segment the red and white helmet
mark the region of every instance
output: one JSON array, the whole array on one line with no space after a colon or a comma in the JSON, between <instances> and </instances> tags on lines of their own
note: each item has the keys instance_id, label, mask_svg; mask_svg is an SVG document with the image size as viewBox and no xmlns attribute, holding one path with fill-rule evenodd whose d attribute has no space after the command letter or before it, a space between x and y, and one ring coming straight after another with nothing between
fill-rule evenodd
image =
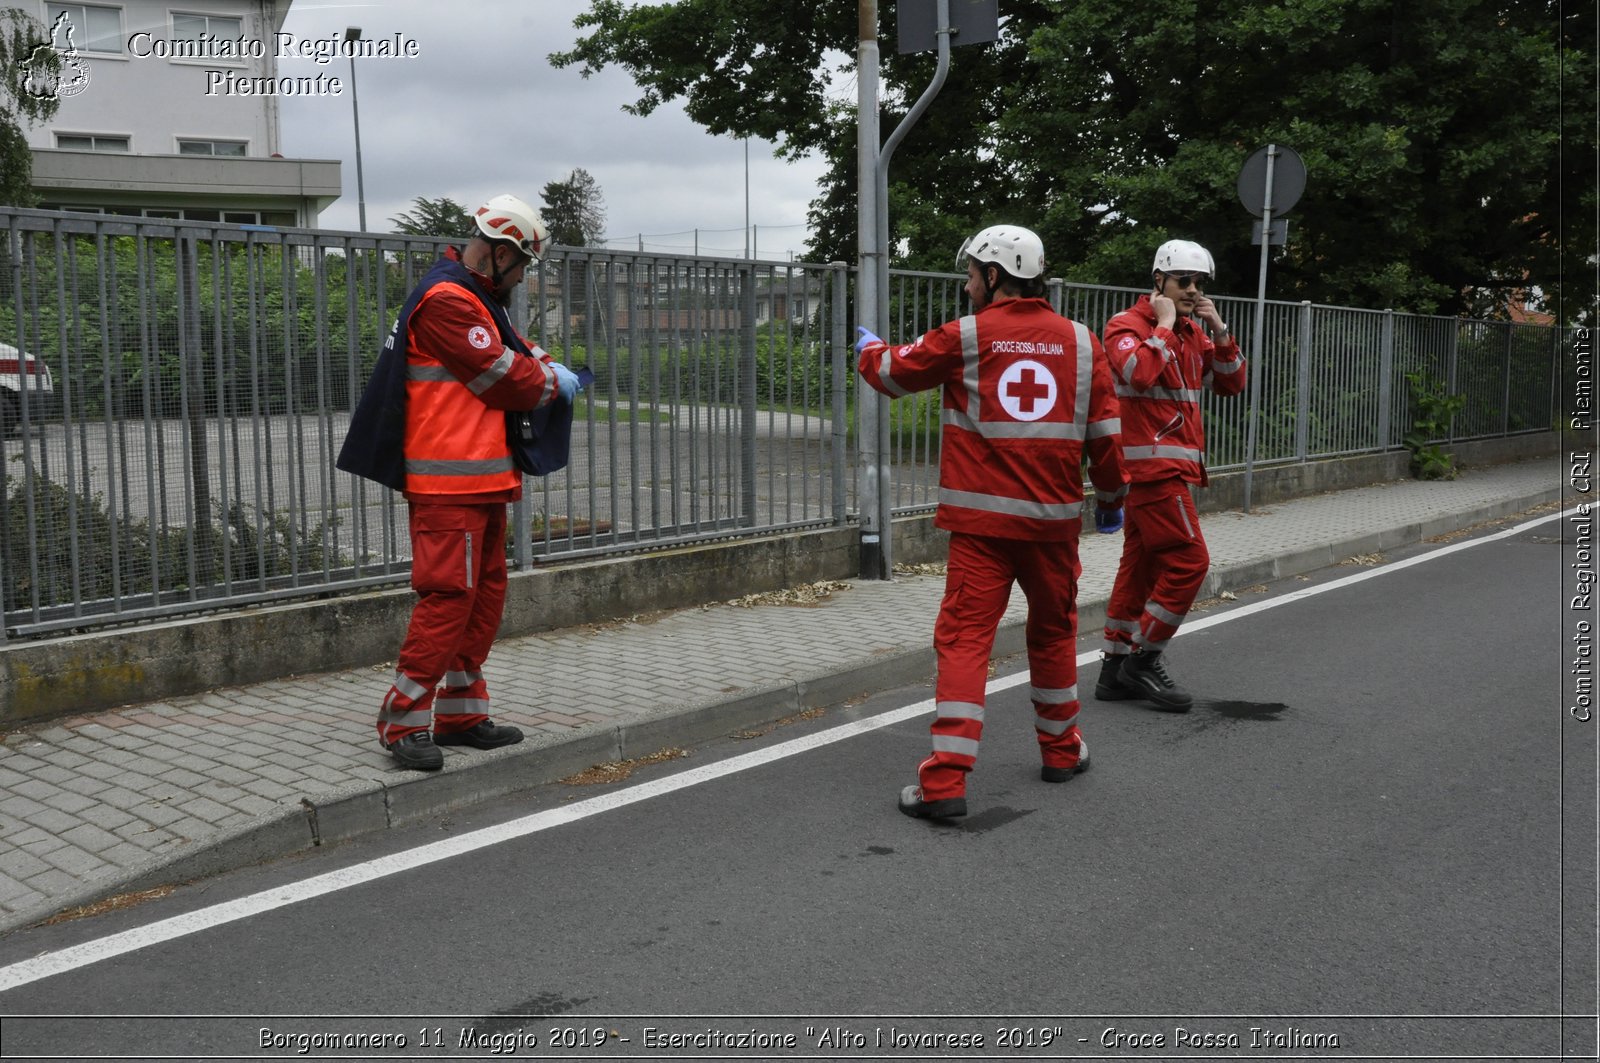
<instances>
[{"instance_id":1,"label":"red and white helmet","mask_svg":"<svg viewBox=\"0 0 1600 1063\"><path fill-rule=\"evenodd\" d=\"M986 228L964 242L957 256L957 270L966 268L965 261L969 256L981 263L993 263L1012 276L1024 280L1041 276L1045 268L1044 251L1041 239L1029 229L1010 225L997 225Z\"/></svg>"},{"instance_id":2,"label":"red and white helmet","mask_svg":"<svg viewBox=\"0 0 1600 1063\"><path fill-rule=\"evenodd\" d=\"M549 232L537 213L524 201L512 195L503 194L492 197L476 211L474 220L479 231L487 241L511 241L520 251L536 261L542 261L549 245Z\"/></svg>"},{"instance_id":3,"label":"red and white helmet","mask_svg":"<svg viewBox=\"0 0 1600 1063\"><path fill-rule=\"evenodd\" d=\"M1215 277L1214 261L1208 250L1200 244L1185 240L1171 240L1162 244L1156 251L1151 273L1195 272L1202 273L1209 277Z\"/></svg>"}]
</instances>

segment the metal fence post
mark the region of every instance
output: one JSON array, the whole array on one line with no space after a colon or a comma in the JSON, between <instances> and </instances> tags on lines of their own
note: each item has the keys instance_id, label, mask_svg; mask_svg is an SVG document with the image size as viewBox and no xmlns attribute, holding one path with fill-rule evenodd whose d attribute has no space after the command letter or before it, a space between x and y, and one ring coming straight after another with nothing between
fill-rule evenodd
<instances>
[{"instance_id":1,"label":"metal fence post","mask_svg":"<svg viewBox=\"0 0 1600 1063\"><path fill-rule=\"evenodd\" d=\"M1395 354L1394 325L1394 312L1391 307L1383 310L1384 316L1381 337L1379 375L1378 444L1381 451L1386 451L1391 447L1392 433L1393 378Z\"/></svg>"},{"instance_id":2,"label":"metal fence post","mask_svg":"<svg viewBox=\"0 0 1600 1063\"><path fill-rule=\"evenodd\" d=\"M1450 331L1448 378L1445 394L1449 396L1455 394L1458 375L1458 371L1460 340L1462 325L1461 321L1455 321ZM1455 417L1451 416L1445 439L1453 443L1455 439L1456 427Z\"/></svg>"},{"instance_id":3,"label":"metal fence post","mask_svg":"<svg viewBox=\"0 0 1600 1063\"><path fill-rule=\"evenodd\" d=\"M1515 335L1517 326L1513 323L1507 322L1505 326L1506 332L1504 385L1502 412L1502 434L1509 434L1510 428L1512 371Z\"/></svg>"},{"instance_id":4,"label":"metal fence post","mask_svg":"<svg viewBox=\"0 0 1600 1063\"><path fill-rule=\"evenodd\" d=\"M757 486L756 407L758 362L756 348L756 283L754 265L745 265L738 268L744 289L741 293L742 337L744 350L742 360L743 373L739 383L739 403L741 411L741 504L740 523L748 527L757 524Z\"/></svg>"},{"instance_id":5,"label":"metal fence post","mask_svg":"<svg viewBox=\"0 0 1600 1063\"><path fill-rule=\"evenodd\" d=\"M847 520L846 467L848 459L848 434L846 392L847 386L847 367L854 360L850 357L853 347L848 343L846 314L847 298L847 265L837 261L829 264L833 271L832 319L831 325L832 429L831 477L833 492L833 523L842 526Z\"/></svg>"},{"instance_id":6,"label":"metal fence post","mask_svg":"<svg viewBox=\"0 0 1600 1063\"><path fill-rule=\"evenodd\" d=\"M1297 342L1297 400L1295 442L1295 454L1302 463L1308 460L1311 377L1312 307L1310 300L1301 302L1300 324ZM1259 365L1255 371L1261 372Z\"/></svg>"}]
</instances>

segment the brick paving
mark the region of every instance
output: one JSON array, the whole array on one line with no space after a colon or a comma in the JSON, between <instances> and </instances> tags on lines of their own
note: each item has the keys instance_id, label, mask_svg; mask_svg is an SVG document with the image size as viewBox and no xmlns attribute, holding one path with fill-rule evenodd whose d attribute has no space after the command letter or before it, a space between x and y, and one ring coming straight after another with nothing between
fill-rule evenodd
<instances>
[{"instance_id":1,"label":"brick paving","mask_svg":"<svg viewBox=\"0 0 1600 1063\"><path fill-rule=\"evenodd\" d=\"M769 722L801 707L804 687L820 683L840 699L931 675L931 634L944 583L941 575L916 572L887 582L853 581L810 606L724 603L504 640L486 664L496 718L527 730L528 742L488 753L451 748L443 771L428 775L400 770L377 744L373 720L393 665L303 676L66 718L7 734L0 741L0 933L30 924L65 908L302 849L574 772L590 764ZM1561 498L1561 468L1553 458L1473 469L1452 483L1395 482L1201 517L1213 562L1204 596L1322 567L1355 555L1379 552ZM1114 575L1122 537L1090 534L1083 539L1080 608L1096 625ZM1004 622L1013 635L1026 610L1017 592ZM1097 642L1096 628L1086 624L1080 650Z\"/></svg>"}]
</instances>

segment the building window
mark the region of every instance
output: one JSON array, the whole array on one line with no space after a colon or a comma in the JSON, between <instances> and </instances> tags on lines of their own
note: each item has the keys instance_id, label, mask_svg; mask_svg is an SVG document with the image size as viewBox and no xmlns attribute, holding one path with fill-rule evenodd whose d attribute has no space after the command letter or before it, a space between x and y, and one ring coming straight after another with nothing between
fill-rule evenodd
<instances>
[{"instance_id":1,"label":"building window","mask_svg":"<svg viewBox=\"0 0 1600 1063\"><path fill-rule=\"evenodd\" d=\"M127 135L119 136L57 133L55 137L57 149L65 150L126 153L130 151L130 139Z\"/></svg>"},{"instance_id":2,"label":"building window","mask_svg":"<svg viewBox=\"0 0 1600 1063\"><path fill-rule=\"evenodd\" d=\"M235 41L242 37L242 19L235 17L226 17L195 14L181 14L174 12L172 16L173 40L205 41L225 40Z\"/></svg>"},{"instance_id":3,"label":"building window","mask_svg":"<svg viewBox=\"0 0 1600 1063\"><path fill-rule=\"evenodd\" d=\"M86 4L46 3L46 22L52 29L60 15L67 15L74 32L71 38L72 44L81 51L120 54L124 52L124 39L122 31L122 13L120 8Z\"/></svg>"},{"instance_id":4,"label":"building window","mask_svg":"<svg viewBox=\"0 0 1600 1063\"><path fill-rule=\"evenodd\" d=\"M246 155L246 142L191 139L179 139L178 144L180 154L189 155L205 155L242 157Z\"/></svg>"}]
</instances>

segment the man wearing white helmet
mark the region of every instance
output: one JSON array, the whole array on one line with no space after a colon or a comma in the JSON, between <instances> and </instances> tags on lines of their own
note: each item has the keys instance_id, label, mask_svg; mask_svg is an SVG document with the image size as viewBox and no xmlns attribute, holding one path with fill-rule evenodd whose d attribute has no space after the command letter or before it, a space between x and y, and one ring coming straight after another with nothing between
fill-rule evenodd
<instances>
[{"instance_id":1,"label":"man wearing white helmet","mask_svg":"<svg viewBox=\"0 0 1600 1063\"><path fill-rule=\"evenodd\" d=\"M1153 290L1107 323L1103 336L1121 406L1123 459L1129 475L1123 555L1107 609L1105 655L1095 691L1098 700L1146 699L1164 711L1187 712L1193 697L1170 678L1162 654L1192 605L1210 564L1190 486L1207 484L1200 400L1203 387L1222 397L1239 394L1246 385L1245 361L1216 307L1204 293L1214 274L1213 256L1198 243L1172 239L1158 248L1152 268Z\"/></svg>"},{"instance_id":2,"label":"man wearing white helmet","mask_svg":"<svg viewBox=\"0 0 1600 1063\"><path fill-rule=\"evenodd\" d=\"M522 741L522 731L490 720L488 693L481 670L501 621L507 583L505 556L506 505L522 495L522 474L514 464L507 432L507 411L537 410L558 401L572 402L579 387L577 376L519 335L506 308L527 267L548 251L548 230L530 206L512 195L490 198L474 215L475 232L463 249L448 248L404 303L355 412L337 466L404 492L409 505L413 587L418 597L377 722L379 741L404 768L429 771L443 767L442 744L488 749Z\"/></svg>"},{"instance_id":3,"label":"man wearing white helmet","mask_svg":"<svg viewBox=\"0 0 1600 1063\"><path fill-rule=\"evenodd\" d=\"M1027 641L1035 728L1045 782L1064 783L1090 765L1078 723L1076 636L1077 545L1083 508L1082 459L1087 447L1098 500L1108 508L1118 507L1125 482L1119 458L1117 405L1100 343L1087 327L1057 315L1045 299L1043 246L1034 232L1015 226L992 226L963 244L956 264L965 270L973 314L928 332L913 344L892 346L861 328L859 371L869 386L892 397L943 388L939 504L934 524L950 533L946 588L934 634L938 668L931 755L919 765L917 784L901 790L897 807L916 818L945 818L966 815L966 777L974 766L983 727L988 661L999 622L1016 581L1028 598Z\"/></svg>"}]
</instances>

